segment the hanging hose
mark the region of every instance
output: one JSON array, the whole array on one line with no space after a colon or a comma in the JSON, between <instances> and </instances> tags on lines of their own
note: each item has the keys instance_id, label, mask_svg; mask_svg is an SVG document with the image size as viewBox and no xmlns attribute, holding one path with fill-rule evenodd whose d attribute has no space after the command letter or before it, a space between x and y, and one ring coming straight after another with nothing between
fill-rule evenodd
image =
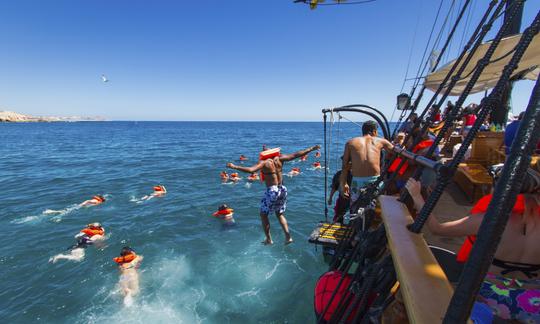
<instances>
[{"instance_id":1,"label":"hanging hose","mask_svg":"<svg viewBox=\"0 0 540 324\"><path fill-rule=\"evenodd\" d=\"M328 213L327 198L328 192L327 194L328 188L328 179L327 158L327 140L326 142L327 134L326 127L327 121L327 117L325 112L323 119L324 119L323 123L324 133L324 156L325 162L325 175L324 184L325 182L324 189L324 203L325 209L324 207L325 220L327 223L328 219Z\"/></svg>"}]
</instances>

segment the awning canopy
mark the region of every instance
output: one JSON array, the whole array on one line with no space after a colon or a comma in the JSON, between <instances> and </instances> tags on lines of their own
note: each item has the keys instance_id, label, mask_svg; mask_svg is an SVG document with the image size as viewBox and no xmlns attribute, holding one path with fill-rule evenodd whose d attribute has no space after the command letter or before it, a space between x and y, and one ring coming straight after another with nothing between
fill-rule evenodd
<instances>
[{"instance_id":1,"label":"awning canopy","mask_svg":"<svg viewBox=\"0 0 540 324\"><path fill-rule=\"evenodd\" d=\"M485 68L480 77L472 89L471 93L481 92L494 87L498 81L502 73L504 66L509 62L513 55L516 46L521 38L521 34L504 38L500 43L490 61L491 63ZM523 79L536 80L540 72L540 34L537 34L529 46L512 76L515 79ZM458 81L450 93L450 95L455 96L460 95L469 81L478 62L485 55L491 43L490 41L479 46L469 63L461 75L462 78ZM435 92L448 73L455 61L454 60L427 76L424 83L427 88ZM459 70L459 66L456 70L455 71Z\"/></svg>"}]
</instances>

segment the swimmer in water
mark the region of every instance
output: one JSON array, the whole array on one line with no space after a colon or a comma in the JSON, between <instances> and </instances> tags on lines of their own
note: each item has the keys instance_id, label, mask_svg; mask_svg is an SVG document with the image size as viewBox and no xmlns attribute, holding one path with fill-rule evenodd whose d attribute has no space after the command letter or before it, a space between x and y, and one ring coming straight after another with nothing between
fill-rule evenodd
<instances>
[{"instance_id":1,"label":"swimmer in water","mask_svg":"<svg viewBox=\"0 0 540 324\"><path fill-rule=\"evenodd\" d=\"M151 199L155 197L159 197L164 196L167 192L166 188L162 185L158 185L153 187L154 192L152 194L148 195L142 197L141 200L147 200Z\"/></svg>"},{"instance_id":2,"label":"swimmer in water","mask_svg":"<svg viewBox=\"0 0 540 324\"><path fill-rule=\"evenodd\" d=\"M133 304L133 297L137 295L139 291L139 278L137 270L140 264L143 259L143 255L137 255L134 250L127 246L122 248L119 256L112 259L118 264L118 268L120 272L119 286L124 296L124 305L128 307Z\"/></svg>"},{"instance_id":3,"label":"swimmer in water","mask_svg":"<svg viewBox=\"0 0 540 324\"><path fill-rule=\"evenodd\" d=\"M306 161L308 157L308 155L303 155L305 156L300 157L300 161Z\"/></svg>"},{"instance_id":4,"label":"swimmer in water","mask_svg":"<svg viewBox=\"0 0 540 324\"><path fill-rule=\"evenodd\" d=\"M249 182L253 182L258 180L260 179L258 175L255 173L253 173L249 175L247 179L248 179Z\"/></svg>"},{"instance_id":5,"label":"swimmer in water","mask_svg":"<svg viewBox=\"0 0 540 324\"><path fill-rule=\"evenodd\" d=\"M101 224L96 222L87 225L87 227L83 229L75 236L77 243L69 248L67 249L71 251L67 254L59 254L50 258L49 262L55 263L59 260L63 259L72 261L79 262L83 260L85 255L85 248L97 242L105 239L105 231Z\"/></svg>"},{"instance_id":6,"label":"swimmer in water","mask_svg":"<svg viewBox=\"0 0 540 324\"><path fill-rule=\"evenodd\" d=\"M318 150L315 154L315 158L320 158L321 156L321 154Z\"/></svg>"},{"instance_id":7,"label":"swimmer in water","mask_svg":"<svg viewBox=\"0 0 540 324\"><path fill-rule=\"evenodd\" d=\"M235 224L235 221L233 217L234 213L234 210L226 205L227 204L223 204L218 207L218 211L217 211L212 214L213 216L222 220L224 225L230 226Z\"/></svg>"},{"instance_id":8,"label":"swimmer in water","mask_svg":"<svg viewBox=\"0 0 540 324\"><path fill-rule=\"evenodd\" d=\"M316 169L321 169L322 167L321 168L321 163L317 161L318 162L314 162L312 166Z\"/></svg>"},{"instance_id":9,"label":"swimmer in water","mask_svg":"<svg viewBox=\"0 0 540 324\"><path fill-rule=\"evenodd\" d=\"M245 161L249 159L244 155L240 155L239 161L240 160L241 161Z\"/></svg>"},{"instance_id":10,"label":"swimmer in water","mask_svg":"<svg viewBox=\"0 0 540 324\"><path fill-rule=\"evenodd\" d=\"M238 173L231 173L229 177L229 180L236 183L237 182L241 180L242 178L239 177Z\"/></svg>"},{"instance_id":11,"label":"swimmer in water","mask_svg":"<svg viewBox=\"0 0 540 324\"><path fill-rule=\"evenodd\" d=\"M80 207L84 207L95 206L100 204L106 201L106 200L103 195L96 195L91 198L93 199L87 200L79 204Z\"/></svg>"},{"instance_id":12,"label":"swimmer in water","mask_svg":"<svg viewBox=\"0 0 540 324\"><path fill-rule=\"evenodd\" d=\"M287 174L292 177L292 176L296 176L300 174L300 168L296 167L295 167Z\"/></svg>"},{"instance_id":13,"label":"swimmer in water","mask_svg":"<svg viewBox=\"0 0 540 324\"><path fill-rule=\"evenodd\" d=\"M220 177L223 182L227 182L229 180L229 176L227 172L226 171L223 171L220 173Z\"/></svg>"}]
</instances>

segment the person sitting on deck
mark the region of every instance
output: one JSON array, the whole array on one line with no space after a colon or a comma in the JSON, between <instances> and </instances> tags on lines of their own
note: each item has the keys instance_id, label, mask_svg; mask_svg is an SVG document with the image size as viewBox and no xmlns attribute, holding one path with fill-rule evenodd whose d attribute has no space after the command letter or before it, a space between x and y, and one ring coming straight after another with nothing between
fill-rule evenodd
<instances>
[{"instance_id":1,"label":"person sitting on deck","mask_svg":"<svg viewBox=\"0 0 540 324\"><path fill-rule=\"evenodd\" d=\"M492 264L481 286L477 300L489 306L496 315L506 320L517 320L521 322L540 323L540 281L537 277L540 270L540 214L540 170L537 162L535 169L529 168L503 234L494 256ZM479 229L492 196L488 195L484 197L474 206L469 215L459 220L443 223L439 223L435 215L430 216L427 223L429 229L434 235L449 236L469 236L458 254L458 261L465 261ZM410 178L406 186L414 201L416 209L420 210L425 203L420 193L420 183Z\"/></svg>"},{"instance_id":2,"label":"person sitting on deck","mask_svg":"<svg viewBox=\"0 0 540 324\"><path fill-rule=\"evenodd\" d=\"M338 170L334 175L332 179L331 190L330 194L327 201L328 205L332 205L334 193L338 192L338 197L335 204L334 209L334 214L333 223L343 223L343 218L349 208L349 198L344 196L339 190L340 188L340 182L341 174L344 170ZM352 175L350 171L350 162L349 164L349 168L346 169L347 174L347 184L350 186L352 179ZM341 158L343 161L343 156Z\"/></svg>"},{"instance_id":3,"label":"person sitting on deck","mask_svg":"<svg viewBox=\"0 0 540 324\"><path fill-rule=\"evenodd\" d=\"M350 168L352 175L352 181L350 187L347 181L347 173L342 172L340 179L340 187L343 195L350 198L350 202L353 203L359 198L361 188L370 183L376 181L380 174L381 162L380 164L381 151L392 152L394 145L384 138L377 137L378 134L376 122L370 120L363 123L362 128L362 132L363 136L351 139L346 143L343 156L343 162L342 169L347 169L351 162Z\"/></svg>"},{"instance_id":4,"label":"person sitting on deck","mask_svg":"<svg viewBox=\"0 0 540 324\"><path fill-rule=\"evenodd\" d=\"M410 134L418 117L417 113L411 113L407 120L401 126L399 130L399 132L402 132L406 134Z\"/></svg>"},{"instance_id":5,"label":"person sitting on deck","mask_svg":"<svg viewBox=\"0 0 540 324\"><path fill-rule=\"evenodd\" d=\"M87 200L79 204L79 206L84 207L89 206L93 206L98 205L106 201L105 197L102 195L96 195L92 197L92 199Z\"/></svg>"},{"instance_id":6,"label":"person sitting on deck","mask_svg":"<svg viewBox=\"0 0 540 324\"><path fill-rule=\"evenodd\" d=\"M398 173L395 179L394 188L390 187L389 190L392 194L400 190L404 187L406 181L412 176L416 169L415 162L411 161L405 161L402 167L398 171L398 167L401 163L402 159L398 157L393 162L389 167L388 172L392 173L396 172ZM408 150L416 154L424 155L433 143L433 140L430 138L428 133L422 134L421 127L417 127L412 131L412 135L408 144ZM418 141L420 141L413 147L410 146L413 144Z\"/></svg>"},{"instance_id":7,"label":"person sitting on deck","mask_svg":"<svg viewBox=\"0 0 540 324\"><path fill-rule=\"evenodd\" d=\"M265 181L267 188L261 201L260 210L260 215L263 228L265 235L265 239L262 243L266 245L273 243L270 233L270 224L267 216L272 212L275 212L285 234L285 245L293 242L288 227L287 221L284 215L286 209L287 189L283 184L283 163L290 161L305 155L310 152L320 149L319 144L310 148L290 154L281 154L280 148L271 149L261 152L260 156L260 160L257 164L249 167L238 166L228 162L227 167L244 172L251 173L261 170L261 181Z\"/></svg>"},{"instance_id":8,"label":"person sitting on deck","mask_svg":"<svg viewBox=\"0 0 540 324\"><path fill-rule=\"evenodd\" d=\"M521 112L516 120L515 120L506 126L504 137L505 153L509 155L510 148L516 135L521 121L523 117L525 112Z\"/></svg>"},{"instance_id":9,"label":"person sitting on deck","mask_svg":"<svg viewBox=\"0 0 540 324\"><path fill-rule=\"evenodd\" d=\"M440 109L439 105L435 104L432 107L432 113L431 111L432 116L432 120L434 123L438 123L442 121L442 118L440 113Z\"/></svg>"},{"instance_id":10,"label":"person sitting on deck","mask_svg":"<svg viewBox=\"0 0 540 324\"><path fill-rule=\"evenodd\" d=\"M476 115L474 114L474 110L469 104L469 106L465 108L462 119L461 136L466 137L469 131L470 131L476 120Z\"/></svg>"}]
</instances>

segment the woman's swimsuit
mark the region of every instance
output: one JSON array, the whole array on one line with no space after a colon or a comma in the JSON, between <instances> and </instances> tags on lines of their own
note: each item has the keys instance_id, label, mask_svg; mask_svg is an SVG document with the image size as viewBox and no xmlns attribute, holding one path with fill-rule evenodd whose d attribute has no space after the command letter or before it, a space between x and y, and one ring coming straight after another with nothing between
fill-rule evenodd
<instances>
[{"instance_id":1,"label":"woman's swimsuit","mask_svg":"<svg viewBox=\"0 0 540 324\"><path fill-rule=\"evenodd\" d=\"M527 323L540 323L540 289L523 288L523 285L540 287L540 279L521 280L511 279L498 275L488 273L480 288L477 299L491 308L494 314L503 319L508 320L517 320Z\"/></svg>"}]
</instances>

